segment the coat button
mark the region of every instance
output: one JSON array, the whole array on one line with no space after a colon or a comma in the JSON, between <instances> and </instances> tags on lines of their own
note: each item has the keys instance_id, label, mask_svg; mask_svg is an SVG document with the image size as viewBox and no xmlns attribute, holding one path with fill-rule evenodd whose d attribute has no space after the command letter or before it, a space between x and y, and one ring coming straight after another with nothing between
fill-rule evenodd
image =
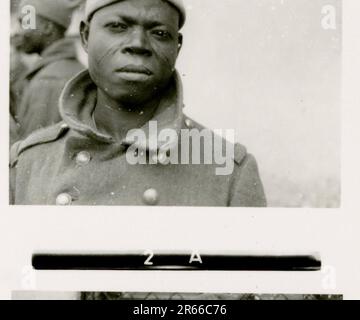
<instances>
[{"instance_id":1,"label":"coat button","mask_svg":"<svg viewBox=\"0 0 360 320\"><path fill-rule=\"evenodd\" d=\"M168 156L166 152L159 152L158 154L154 154L152 158L153 162L157 164L163 164L163 165L167 164L168 160Z\"/></svg>"},{"instance_id":2,"label":"coat button","mask_svg":"<svg viewBox=\"0 0 360 320\"><path fill-rule=\"evenodd\" d=\"M165 164L168 159L167 154L164 152L160 152L158 156L158 160L161 164Z\"/></svg>"},{"instance_id":3,"label":"coat button","mask_svg":"<svg viewBox=\"0 0 360 320\"><path fill-rule=\"evenodd\" d=\"M155 163L158 163L158 155L156 154L155 153L152 157L152 161Z\"/></svg>"},{"instance_id":4,"label":"coat button","mask_svg":"<svg viewBox=\"0 0 360 320\"><path fill-rule=\"evenodd\" d=\"M191 128L193 126L193 122L189 119L186 119L185 121L185 125L189 128Z\"/></svg>"},{"instance_id":5,"label":"coat button","mask_svg":"<svg viewBox=\"0 0 360 320\"><path fill-rule=\"evenodd\" d=\"M61 126L62 129L67 129L70 127L65 123L64 122Z\"/></svg>"},{"instance_id":6,"label":"coat button","mask_svg":"<svg viewBox=\"0 0 360 320\"><path fill-rule=\"evenodd\" d=\"M76 163L79 165L86 165L90 162L91 158L91 154L85 151L81 151L83 152L79 152L76 157Z\"/></svg>"},{"instance_id":7,"label":"coat button","mask_svg":"<svg viewBox=\"0 0 360 320\"><path fill-rule=\"evenodd\" d=\"M58 195L56 199L56 205L61 206L66 206L71 205L72 201L72 196L66 193L61 193L63 194Z\"/></svg>"},{"instance_id":8,"label":"coat button","mask_svg":"<svg viewBox=\"0 0 360 320\"><path fill-rule=\"evenodd\" d=\"M153 206L157 204L159 199L159 195L156 189L151 188L151 189L146 190L143 196L143 201L144 199L145 204Z\"/></svg>"}]
</instances>

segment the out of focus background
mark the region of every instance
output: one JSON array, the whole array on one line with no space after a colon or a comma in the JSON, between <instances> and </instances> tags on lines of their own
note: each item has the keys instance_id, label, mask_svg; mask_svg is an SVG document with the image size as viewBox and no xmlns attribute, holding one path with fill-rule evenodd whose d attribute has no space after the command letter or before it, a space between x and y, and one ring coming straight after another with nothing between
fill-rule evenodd
<instances>
[{"instance_id":1,"label":"out of focus background","mask_svg":"<svg viewBox=\"0 0 360 320\"><path fill-rule=\"evenodd\" d=\"M178 69L183 79L185 92L186 114L211 129L236 129L237 141L245 145L250 153L254 154L258 162L262 179L264 183L269 206L276 207L318 207L332 208L340 206L340 164L341 144L340 137L341 109L341 0L185 0L188 16L184 30L184 45L178 63ZM79 6L67 35L78 38L78 22L82 18L83 6ZM335 25L329 29L323 27L324 11L325 6L330 6L335 14ZM79 43L78 48L79 59L86 65L86 57ZM12 5L18 1L12 0Z\"/></svg>"},{"instance_id":2,"label":"out of focus background","mask_svg":"<svg viewBox=\"0 0 360 320\"><path fill-rule=\"evenodd\" d=\"M186 113L211 128L236 128L237 140L246 146L249 152L254 154L258 162L270 206L289 207L338 207L340 203L340 188L341 58L341 1L335 0L196 0L187 0L188 20L184 31L185 42L178 66L184 78ZM336 15L336 29L324 29L322 25L323 10L326 5L333 5Z\"/></svg>"}]
</instances>

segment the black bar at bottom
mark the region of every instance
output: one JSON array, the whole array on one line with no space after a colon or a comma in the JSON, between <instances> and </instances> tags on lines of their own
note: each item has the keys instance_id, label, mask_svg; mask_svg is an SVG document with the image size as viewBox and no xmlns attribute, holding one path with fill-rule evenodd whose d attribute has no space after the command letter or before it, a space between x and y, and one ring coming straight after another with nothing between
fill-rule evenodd
<instances>
[{"instance_id":1,"label":"black bar at bottom","mask_svg":"<svg viewBox=\"0 0 360 320\"><path fill-rule=\"evenodd\" d=\"M201 255L201 262L198 260L190 262L192 256L183 254L159 254L155 255L150 259L146 256L139 254L128 254L124 255L120 254L102 255L97 254L91 255L59 254L34 254L32 260L32 265L34 269L39 270L123 270L152 271L156 270L167 271L319 271L321 268L321 261L312 255L304 256L256 256L244 255L240 256L234 255Z\"/></svg>"}]
</instances>

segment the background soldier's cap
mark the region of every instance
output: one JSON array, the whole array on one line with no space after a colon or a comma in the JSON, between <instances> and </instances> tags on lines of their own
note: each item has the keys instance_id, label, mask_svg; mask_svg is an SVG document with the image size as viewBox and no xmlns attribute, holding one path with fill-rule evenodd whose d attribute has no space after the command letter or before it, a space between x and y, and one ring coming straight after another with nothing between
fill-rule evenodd
<instances>
[{"instance_id":1,"label":"background soldier's cap","mask_svg":"<svg viewBox=\"0 0 360 320\"><path fill-rule=\"evenodd\" d=\"M86 5L85 16L86 14L86 20L89 21L94 13L100 9L111 4L121 1L122 0L87 0ZM173 6L179 11L180 17L180 28L184 25L186 17L185 7L183 1L184 0L163 0L169 3Z\"/></svg>"},{"instance_id":2,"label":"background soldier's cap","mask_svg":"<svg viewBox=\"0 0 360 320\"><path fill-rule=\"evenodd\" d=\"M25 13L21 10L26 6L31 6L35 8L35 12L36 14L56 23L62 26L67 29L71 22L73 10L81 3L81 0L22 0L19 6L20 12Z\"/></svg>"}]
</instances>

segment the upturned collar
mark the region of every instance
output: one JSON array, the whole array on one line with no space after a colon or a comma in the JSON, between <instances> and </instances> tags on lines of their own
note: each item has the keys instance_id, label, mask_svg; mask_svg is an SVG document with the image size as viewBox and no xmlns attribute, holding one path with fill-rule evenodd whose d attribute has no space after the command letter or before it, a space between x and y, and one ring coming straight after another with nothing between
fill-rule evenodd
<instances>
[{"instance_id":1,"label":"upturned collar","mask_svg":"<svg viewBox=\"0 0 360 320\"><path fill-rule=\"evenodd\" d=\"M70 128L90 138L103 143L107 143L111 144L116 142L112 136L99 131L96 126L92 118L92 115L95 109L97 100L97 88L90 76L88 70L84 70L77 75L67 83L61 95L59 105L61 115L64 121L68 124ZM121 143L126 146L134 145L138 148L144 150L151 150L153 145L158 149L164 145L164 141L159 141L158 136L150 136L153 130L149 130L152 122L157 123L157 134L165 129L170 129L175 131L178 135L182 127L183 119L183 93L181 80L179 74L175 71L172 81L171 88L160 98L159 105L152 119L148 122L140 129L145 135L145 139L141 139L139 135L128 135ZM177 144L178 140L174 137L172 141L167 141L166 145L173 146ZM153 144L155 138L157 143Z\"/></svg>"}]
</instances>

